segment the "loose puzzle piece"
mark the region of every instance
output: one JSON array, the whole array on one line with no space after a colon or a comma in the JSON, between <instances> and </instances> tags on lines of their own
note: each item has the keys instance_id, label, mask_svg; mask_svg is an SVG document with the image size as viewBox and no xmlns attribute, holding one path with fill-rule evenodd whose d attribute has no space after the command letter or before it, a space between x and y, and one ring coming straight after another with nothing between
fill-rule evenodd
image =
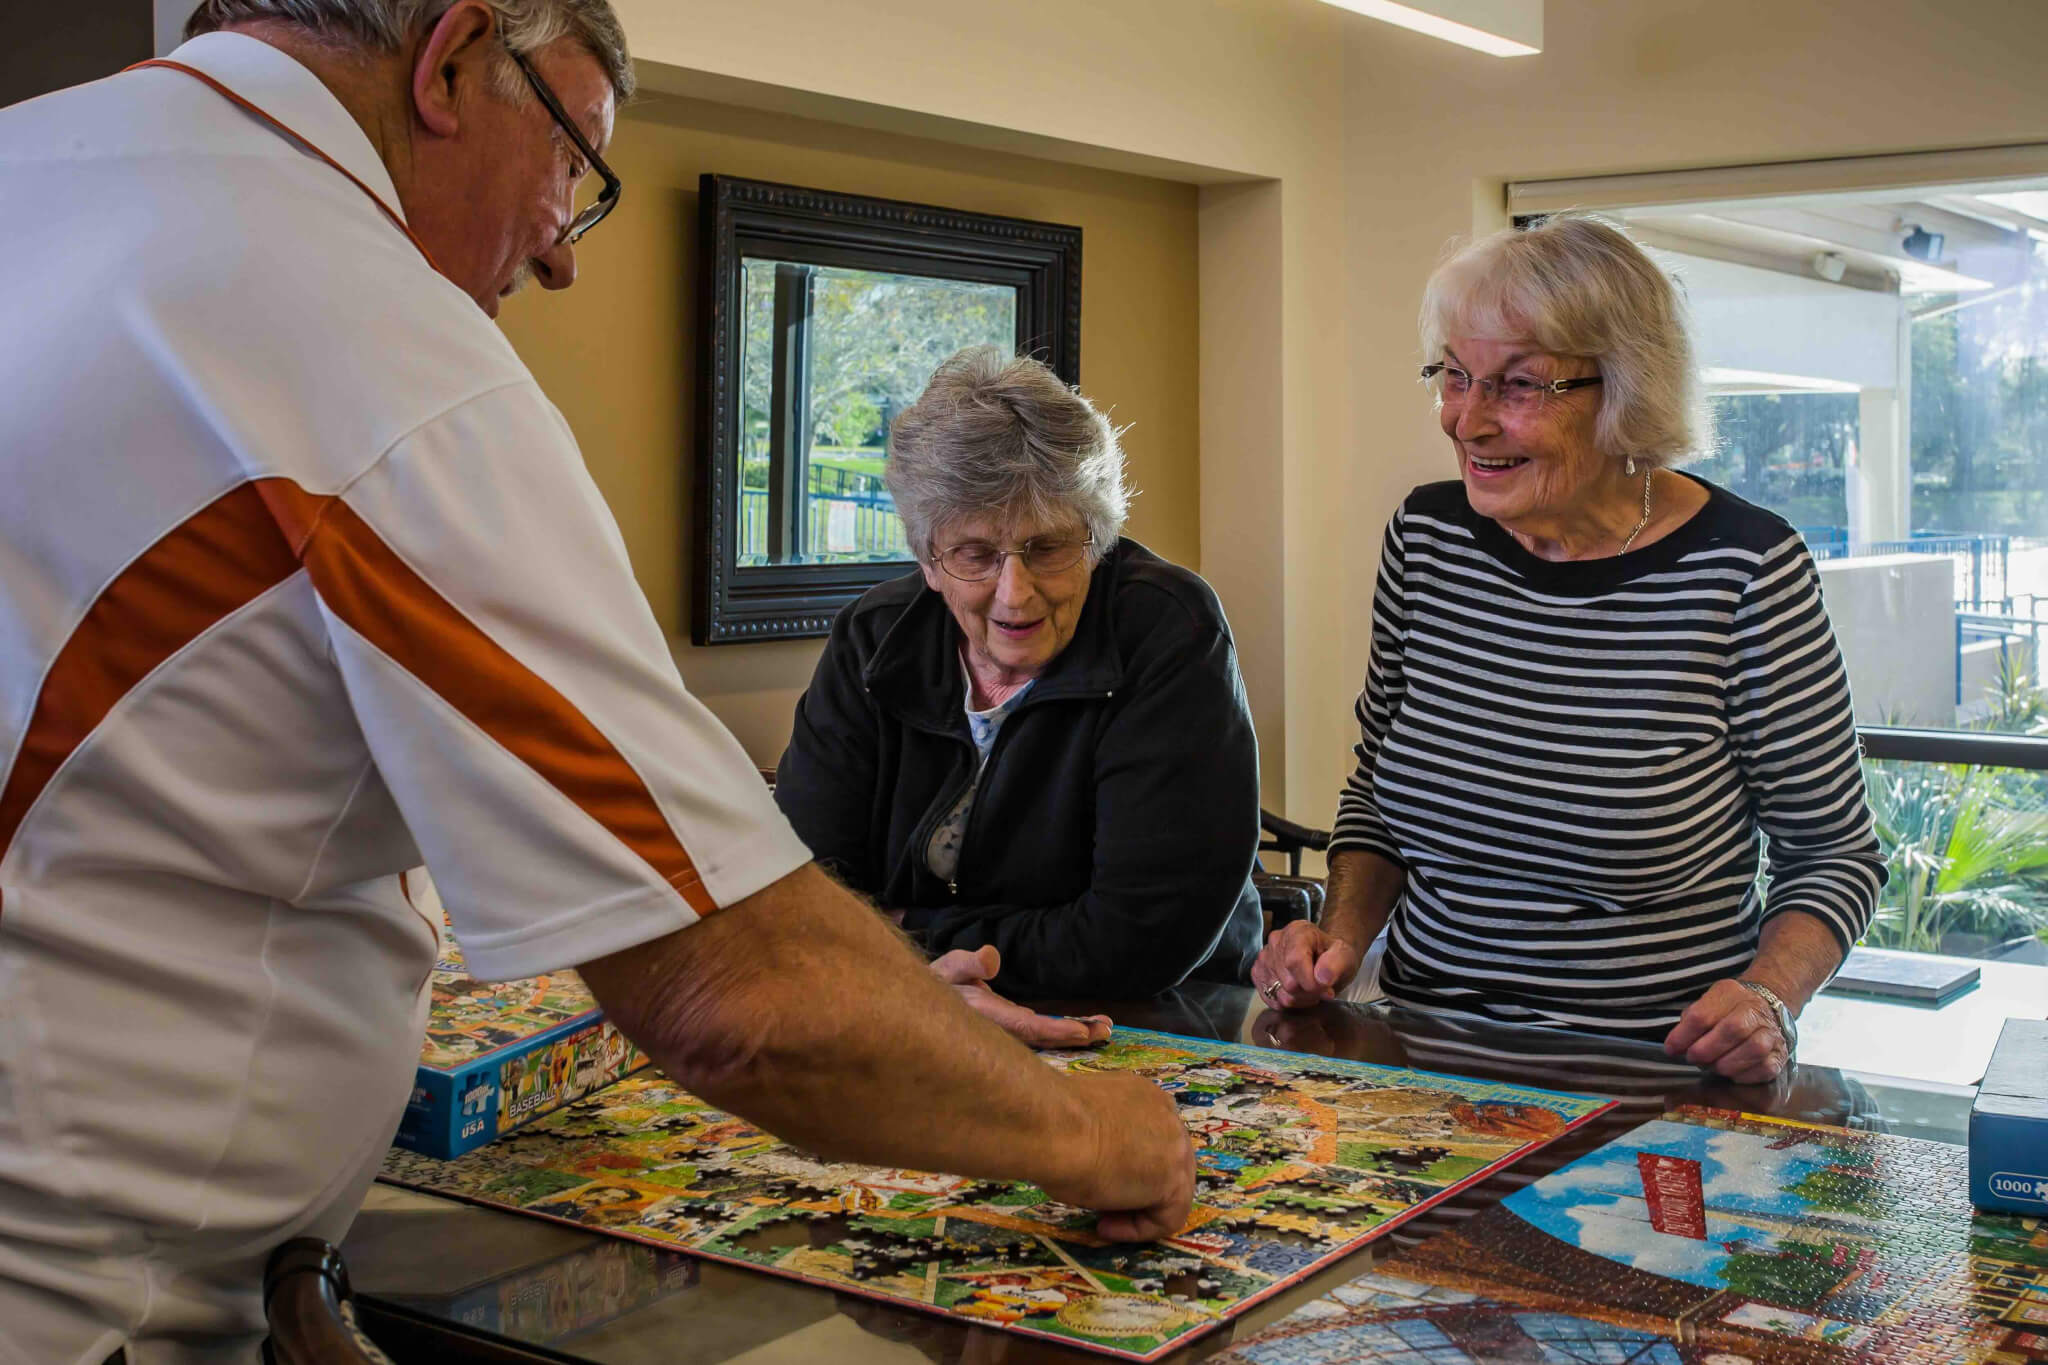
<instances>
[{"instance_id":1,"label":"loose puzzle piece","mask_svg":"<svg viewBox=\"0 0 2048 1365\"><path fill-rule=\"evenodd\" d=\"M1094 1233L1094 1217L1028 1186L823 1161L789 1146L651 1072L619 1083L453 1162L393 1150L383 1172L388 1182L561 1220L904 1304L1145 1360L1167 1352L1611 1106L1602 1099L1119 1028L1102 1048L1040 1054L1056 1068L1143 1074L1174 1096L1199 1152L1194 1219L1182 1234L1159 1244L1107 1244Z\"/></svg>"},{"instance_id":2,"label":"loose puzzle piece","mask_svg":"<svg viewBox=\"0 0 2048 1365\"><path fill-rule=\"evenodd\" d=\"M1966 1151L1954 1145L1688 1108L1642 1126L1510 1196L1461 1228L1410 1249L1217 1357L1218 1365L1448 1365L1481 1360L1570 1360L1719 1365L1771 1362L2009 1365L2048 1361L2048 1220L1976 1214L1967 1198Z\"/></svg>"}]
</instances>

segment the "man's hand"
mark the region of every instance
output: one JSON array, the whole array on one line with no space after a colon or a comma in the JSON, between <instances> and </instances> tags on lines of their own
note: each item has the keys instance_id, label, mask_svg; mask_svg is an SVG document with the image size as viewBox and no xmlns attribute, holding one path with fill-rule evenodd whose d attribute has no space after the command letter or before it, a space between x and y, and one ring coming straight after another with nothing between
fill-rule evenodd
<instances>
[{"instance_id":1,"label":"man's hand","mask_svg":"<svg viewBox=\"0 0 2048 1365\"><path fill-rule=\"evenodd\" d=\"M1666 1053L1714 1070L1734 1082L1748 1084L1765 1083L1776 1079L1790 1061L1790 1049L1769 1006L1758 995L1731 978L1716 982L1688 1008L1664 1042Z\"/></svg>"},{"instance_id":2,"label":"man's hand","mask_svg":"<svg viewBox=\"0 0 2048 1365\"><path fill-rule=\"evenodd\" d=\"M1196 1171L1195 1149L1174 1100L1151 1081L1131 1074L1068 1072L1069 1079L1088 1088L1083 1100L1093 1133L1093 1156L1068 1177L1045 1183L1045 1192L1058 1201L1101 1211L1096 1230L1105 1240L1123 1242L1154 1241L1180 1233L1191 1215Z\"/></svg>"},{"instance_id":3,"label":"man's hand","mask_svg":"<svg viewBox=\"0 0 2048 1365\"><path fill-rule=\"evenodd\" d=\"M933 975L950 986L970 1008L1028 1046L1041 1049L1080 1048L1108 1040L1113 1022L1105 1015L1070 1018L1040 1014L999 996L988 984L1000 971L1000 952L990 944L977 949L949 951L929 964Z\"/></svg>"},{"instance_id":4,"label":"man's hand","mask_svg":"<svg viewBox=\"0 0 2048 1365\"><path fill-rule=\"evenodd\" d=\"M1297 921L1284 927L1267 941L1253 967L1250 978L1268 1004L1285 1009L1310 1007L1332 998L1357 974L1362 960L1360 949L1307 921Z\"/></svg>"}]
</instances>

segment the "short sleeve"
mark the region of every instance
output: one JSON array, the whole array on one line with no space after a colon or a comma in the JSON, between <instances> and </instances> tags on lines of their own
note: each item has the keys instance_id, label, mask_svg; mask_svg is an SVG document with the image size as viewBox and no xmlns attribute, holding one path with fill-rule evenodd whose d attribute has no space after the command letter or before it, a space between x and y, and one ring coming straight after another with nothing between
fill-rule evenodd
<instances>
[{"instance_id":1,"label":"short sleeve","mask_svg":"<svg viewBox=\"0 0 2048 1365\"><path fill-rule=\"evenodd\" d=\"M809 857L739 744L682 684L664 637L633 577L623 543L560 415L528 380L487 392L411 433L345 490L325 495L269 480L264 493L310 574L324 612L333 654L376 765L431 869L474 974L489 980L525 976L620 951L690 924L786 876Z\"/></svg>"}]
</instances>

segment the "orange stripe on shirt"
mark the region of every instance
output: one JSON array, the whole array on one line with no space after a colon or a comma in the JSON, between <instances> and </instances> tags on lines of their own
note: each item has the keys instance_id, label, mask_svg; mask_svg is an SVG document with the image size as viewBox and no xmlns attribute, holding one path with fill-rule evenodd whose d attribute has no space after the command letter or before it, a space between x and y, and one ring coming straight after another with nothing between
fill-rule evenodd
<instances>
[{"instance_id":1,"label":"orange stripe on shirt","mask_svg":"<svg viewBox=\"0 0 2048 1365\"><path fill-rule=\"evenodd\" d=\"M300 566L253 484L243 484L226 493L160 538L102 589L58 652L43 682L0 799L0 859L45 787L65 762L130 690L209 628L298 571Z\"/></svg>"},{"instance_id":2,"label":"orange stripe on shirt","mask_svg":"<svg viewBox=\"0 0 2048 1365\"><path fill-rule=\"evenodd\" d=\"M51 778L129 691L205 632L305 566L320 597L335 614L543 777L648 863L701 916L716 909L692 862L647 787L614 746L566 698L494 642L413 572L355 512L335 497L307 493L285 478L267 478L232 489L160 538L101 591L52 661L0 797L0 859Z\"/></svg>"},{"instance_id":3,"label":"orange stripe on shirt","mask_svg":"<svg viewBox=\"0 0 2048 1365\"><path fill-rule=\"evenodd\" d=\"M342 620L555 787L652 867L701 916L717 910L688 854L642 779L613 745L570 701L494 641L412 570L366 522L339 498L309 494L287 479L263 479L259 486L280 526L306 566L322 601Z\"/></svg>"}]
</instances>

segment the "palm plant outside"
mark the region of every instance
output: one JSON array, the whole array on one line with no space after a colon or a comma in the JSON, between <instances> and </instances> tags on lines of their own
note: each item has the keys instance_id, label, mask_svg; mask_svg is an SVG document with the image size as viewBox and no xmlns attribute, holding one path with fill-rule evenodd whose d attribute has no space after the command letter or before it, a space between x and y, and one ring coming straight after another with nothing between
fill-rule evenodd
<instances>
[{"instance_id":1,"label":"palm plant outside","mask_svg":"<svg viewBox=\"0 0 2048 1365\"><path fill-rule=\"evenodd\" d=\"M1984 767L1868 760L1863 768L1889 876L1875 919L1863 942L1874 947L1978 956L2018 937L2048 937L2048 774ZM2006 733L2048 733L2048 694L2021 672L2008 667L1994 692L1992 711L1979 728Z\"/></svg>"}]
</instances>

